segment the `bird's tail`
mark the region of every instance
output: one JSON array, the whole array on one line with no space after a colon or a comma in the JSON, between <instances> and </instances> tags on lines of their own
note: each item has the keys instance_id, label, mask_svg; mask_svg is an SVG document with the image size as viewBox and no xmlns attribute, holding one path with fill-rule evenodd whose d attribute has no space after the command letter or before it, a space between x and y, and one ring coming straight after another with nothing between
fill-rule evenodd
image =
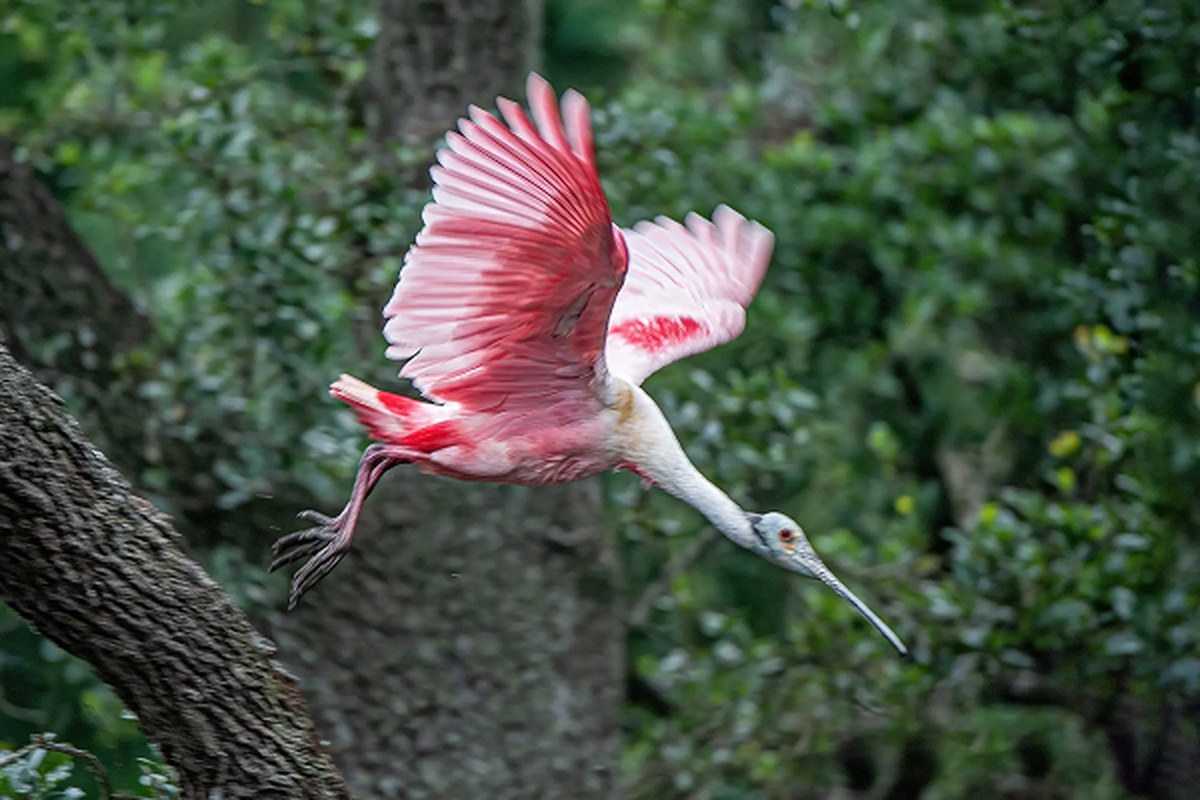
<instances>
[{"instance_id":1,"label":"bird's tail","mask_svg":"<svg viewBox=\"0 0 1200 800\"><path fill-rule=\"evenodd\" d=\"M382 441L412 447L427 453L448 445L444 440L446 422L440 413L442 407L426 402L379 390L363 381L343 373L330 387L330 395L346 402L353 408L360 422L370 430L372 438Z\"/></svg>"}]
</instances>

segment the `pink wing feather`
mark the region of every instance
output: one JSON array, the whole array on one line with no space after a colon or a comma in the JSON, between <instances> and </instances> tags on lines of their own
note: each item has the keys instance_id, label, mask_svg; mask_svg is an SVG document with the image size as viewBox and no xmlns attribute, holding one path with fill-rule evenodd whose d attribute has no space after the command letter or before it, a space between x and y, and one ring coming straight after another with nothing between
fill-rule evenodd
<instances>
[{"instance_id":1,"label":"pink wing feather","mask_svg":"<svg viewBox=\"0 0 1200 800\"><path fill-rule=\"evenodd\" d=\"M686 226L661 216L654 223L642 222L624 232L629 254L629 270L610 317L605 359L612 373L636 384L664 366L686 356L701 352L737 337L745 326L745 310L755 295L770 260L774 238L768 229L723 205L715 209L712 223L693 213L686 218Z\"/></svg>"},{"instance_id":2,"label":"pink wing feather","mask_svg":"<svg viewBox=\"0 0 1200 800\"><path fill-rule=\"evenodd\" d=\"M426 397L480 411L576 415L596 406L608 386L603 357L608 318L625 273L628 258L619 229L615 227L596 172L588 105L583 97L571 90L564 95L565 131L553 90L541 76L530 75L527 89L535 126L517 103L501 98L496 101L507 125L474 106L447 140L431 173L434 179L433 200L423 211L424 226L407 256L392 297L384 311L388 358L409 359L401 371Z\"/></svg>"}]
</instances>

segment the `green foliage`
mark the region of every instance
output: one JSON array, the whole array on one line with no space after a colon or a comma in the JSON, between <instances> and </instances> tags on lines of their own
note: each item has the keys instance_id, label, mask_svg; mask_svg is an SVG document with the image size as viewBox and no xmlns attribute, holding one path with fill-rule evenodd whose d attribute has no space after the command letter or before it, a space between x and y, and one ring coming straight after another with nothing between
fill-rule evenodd
<instances>
[{"instance_id":1,"label":"green foliage","mask_svg":"<svg viewBox=\"0 0 1200 800\"><path fill-rule=\"evenodd\" d=\"M631 671L655 701L630 703L623 767L631 797L824 797L841 784L879 796L1007 796L1025 790L1109 799L1141 790L1119 778L1107 735L1132 730L1196 746L1196 736L1166 711L1194 704L1200 691L1197 564L1200 505L1200 140L1195 133L1200 24L1188 2L960 3L949 0L623 3L591 28L592 0L551 3L548 64L605 87L594 113L603 181L619 222L731 204L777 232L776 258L739 341L653 376L649 386L700 467L749 508L778 508L801 520L829 564L908 640L914 655L903 662L839 599L718 542L671 579L630 641ZM134 360L153 365L146 484L239 514L283 484L336 499L358 445L348 414L323 401L322 385L343 369L387 381L376 316L416 227L424 192L396 181L397 168L423 168L429 151L375 153L365 138L358 95L376 29L372 2L175 3L23 3L0 20L0 68L21 81L0 81L0 130L15 131L110 271L152 314L162 339ZM699 516L627 475L607 480L634 601L705 529ZM212 559L249 602L263 601L262 577L226 547ZM53 659L21 645L12 651L24 670ZM170 459L174 451L196 454L188 470Z\"/></svg>"},{"instance_id":2,"label":"green foliage","mask_svg":"<svg viewBox=\"0 0 1200 800\"><path fill-rule=\"evenodd\" d=\"M8 19L7 27L32 40L23 56L65 65L38 88L39 111L18 128L29 159L71 191L72 209L106 267L152 313L161 336L138 361L156 364L155 378L139 390L158 410L146 422L148 469L141 482L169 498L183 494L232 509L284 482L329 495L342 473L320 466L350 458L354 428L348 417L331 415L319 391L296 391L322 370L333 377L352 359L353 345L345 333L364 296L377 297L397 272L399 257L413 232L420 193L395 190L366 152L364 134L347 96L360 81L376 24L349 5L284 3L248 19L243 42L221 30L189 30L192 19L168 15L173 4L28 4ZM182 450L211 465L180 486L167 454ZM100 38L80 35L94 27L108 31Z\"/></svg>"},{"instance_id":3,"label":"green foliage","mask_svg":"<svg viewBox=\"0 0 1200 800\"><path fill-rule=\"evenodd\" d=\"M71 777L74 763L69 757L61 756L47 760L48 750L36 748L30 750L23 755L0 750L0 762L3 766L3 781L0 785L0 797L36 800L76 800L85 796L81 789L64 785Z\"/></svg>"},{"instance_id":4,"label":"green foliage","mask_svg":"<svg viewBox=\"0 0 1200 800\"><path fill-rule=\"evenodd\" d=\"M69 745L58 743L53 733L36 736L34 742L16 751L0 750L0 800L74 800L90 796L105 798L113 796L108 773L94 755ZM180 792L159 759L138 758L140 774L138 795L123 793L119 797L151 797L157 800L177 800ZM82 763L86 770L76 769Z\"/></svg>"},{"instance_id":5,"label":"green foliage","mask_svg":"<svg viewBox=\"0 0 1200 800\"><path fill-rule=\"evenodd\" d=\"M1164 733L1170 708L1196 698L1197 422L1197 207L1183 184L1196 170L1191 79L1177 68L1198 53L1193 16L1185 4L991 5L972 9L929 1L881 4L803 4L784 15L756 88L742 82L676 95L647 80L608 109L645 120L609 120L606 184L620 213L658 205L676 213L726 200L765 221L778 235L776 259L742 340L701 360L705 376L688 384L686 367L650 382L695 459L739 497L777 506L803 520L818 548L914 645L914 663L901 667L839 601L818 589L779 581L725 548L693 575L679 576L634 644L636 669L672 709L664 720L633 719L644 737L628 749L626 767L636 796L743 797L854 780L843 748L864 740L877 793L902 777L913 742L932 743L939 764L928 796L961 796L1010 771L1013 781L1072 788L1071 794L1115 797L1116 787L1093 769L1104 731L1137 725ZM646 532L661 529L670 504L647 496L621 519L644 560ZM750 616L717 635L705 616L735 598ZM1028 742L1055 738L1042 775L1024 774ZM987 737L989 758L957 751L960 738ZM788 411L759 392L786 397L798 381L805 400ZM1133 697L1139 719L1113 718ZM667 539L659 564L686 545ZM732 586L755 584L753 601ZM1061 708L1055 716L1025 705Z\"/></svg>"},{"instance_id":6,"label":"green foliage","mask_svg":"<svg viewBox=\"0 0 1200 800\"><path fill-rule=\"evenodd\" d=\"M84 790L84 796L95 796L99 789L90 770L79 766L78 759L25 744L46 729L89 749L106 765L110 782L128 792L135 786L166 793L171 787L157 753L147 744L134 719L106 686L98 682L88 666L37 635L6 606L0 606L0 766L0 797L56 797L69 786ZM54 746L54 734L45 734L44 738ZM7 750L22 754L13 756Z\"/></svg>"}]
</instances>

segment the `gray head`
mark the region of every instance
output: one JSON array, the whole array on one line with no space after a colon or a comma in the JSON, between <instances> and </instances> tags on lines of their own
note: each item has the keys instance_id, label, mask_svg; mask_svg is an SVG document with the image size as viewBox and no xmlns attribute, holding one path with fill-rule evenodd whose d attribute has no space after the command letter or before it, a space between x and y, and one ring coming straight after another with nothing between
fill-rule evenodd
<instances>
[{"instance_id":1,"label":"gray head","mask_svg":"<svg viewBox=\"0 0 1200 800\"><path fill-rule=\"evenodd\" d=\"M794 521L777 511L764 514L747 514L756 538L749 549L780 567L823 582L849 603L883 635L902 654L907 654L907 648L895 633L842 583L824 564L807 539L801 527Z\"/></svg>"}]
</instances>

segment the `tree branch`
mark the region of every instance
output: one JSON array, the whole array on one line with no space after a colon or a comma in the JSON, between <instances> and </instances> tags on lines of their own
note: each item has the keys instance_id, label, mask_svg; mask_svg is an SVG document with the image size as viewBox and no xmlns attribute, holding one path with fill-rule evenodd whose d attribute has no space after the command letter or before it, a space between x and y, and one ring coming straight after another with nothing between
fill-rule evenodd
<instances>
[{"instance_id":1,"label":"tree branch","mask_svg":"<svg viewBox=\"0 0 1200 800\"><path fill-rule=\"evenodd\" d=\"M90 251L75 234L61 206L28 165L16 161L14 143L0 135L0 335L17 359L36 369L77 377L92 376L101 381L110 377L114 353L124 353L145 342L153 333L151 322L107 276Z\"/></svg>"},{"instance_id":2,"label":"tree branch","mask_svg":"<svg viewBox=\"0 0 1200 800\"><path fill-rule=\"evenodd\" d=\"M295 682L272 661L274 646L257 632L204 572L179 549L179 537L165 516L132 492L130 485L81 434L54 394L41 385L0 346L0 565L0 597L38 627L39 631L68 651L86 660L138 717L143 730L178 772L184 797L347 798L343 780L322 749Z\"/></svg>"}]
</instances>

